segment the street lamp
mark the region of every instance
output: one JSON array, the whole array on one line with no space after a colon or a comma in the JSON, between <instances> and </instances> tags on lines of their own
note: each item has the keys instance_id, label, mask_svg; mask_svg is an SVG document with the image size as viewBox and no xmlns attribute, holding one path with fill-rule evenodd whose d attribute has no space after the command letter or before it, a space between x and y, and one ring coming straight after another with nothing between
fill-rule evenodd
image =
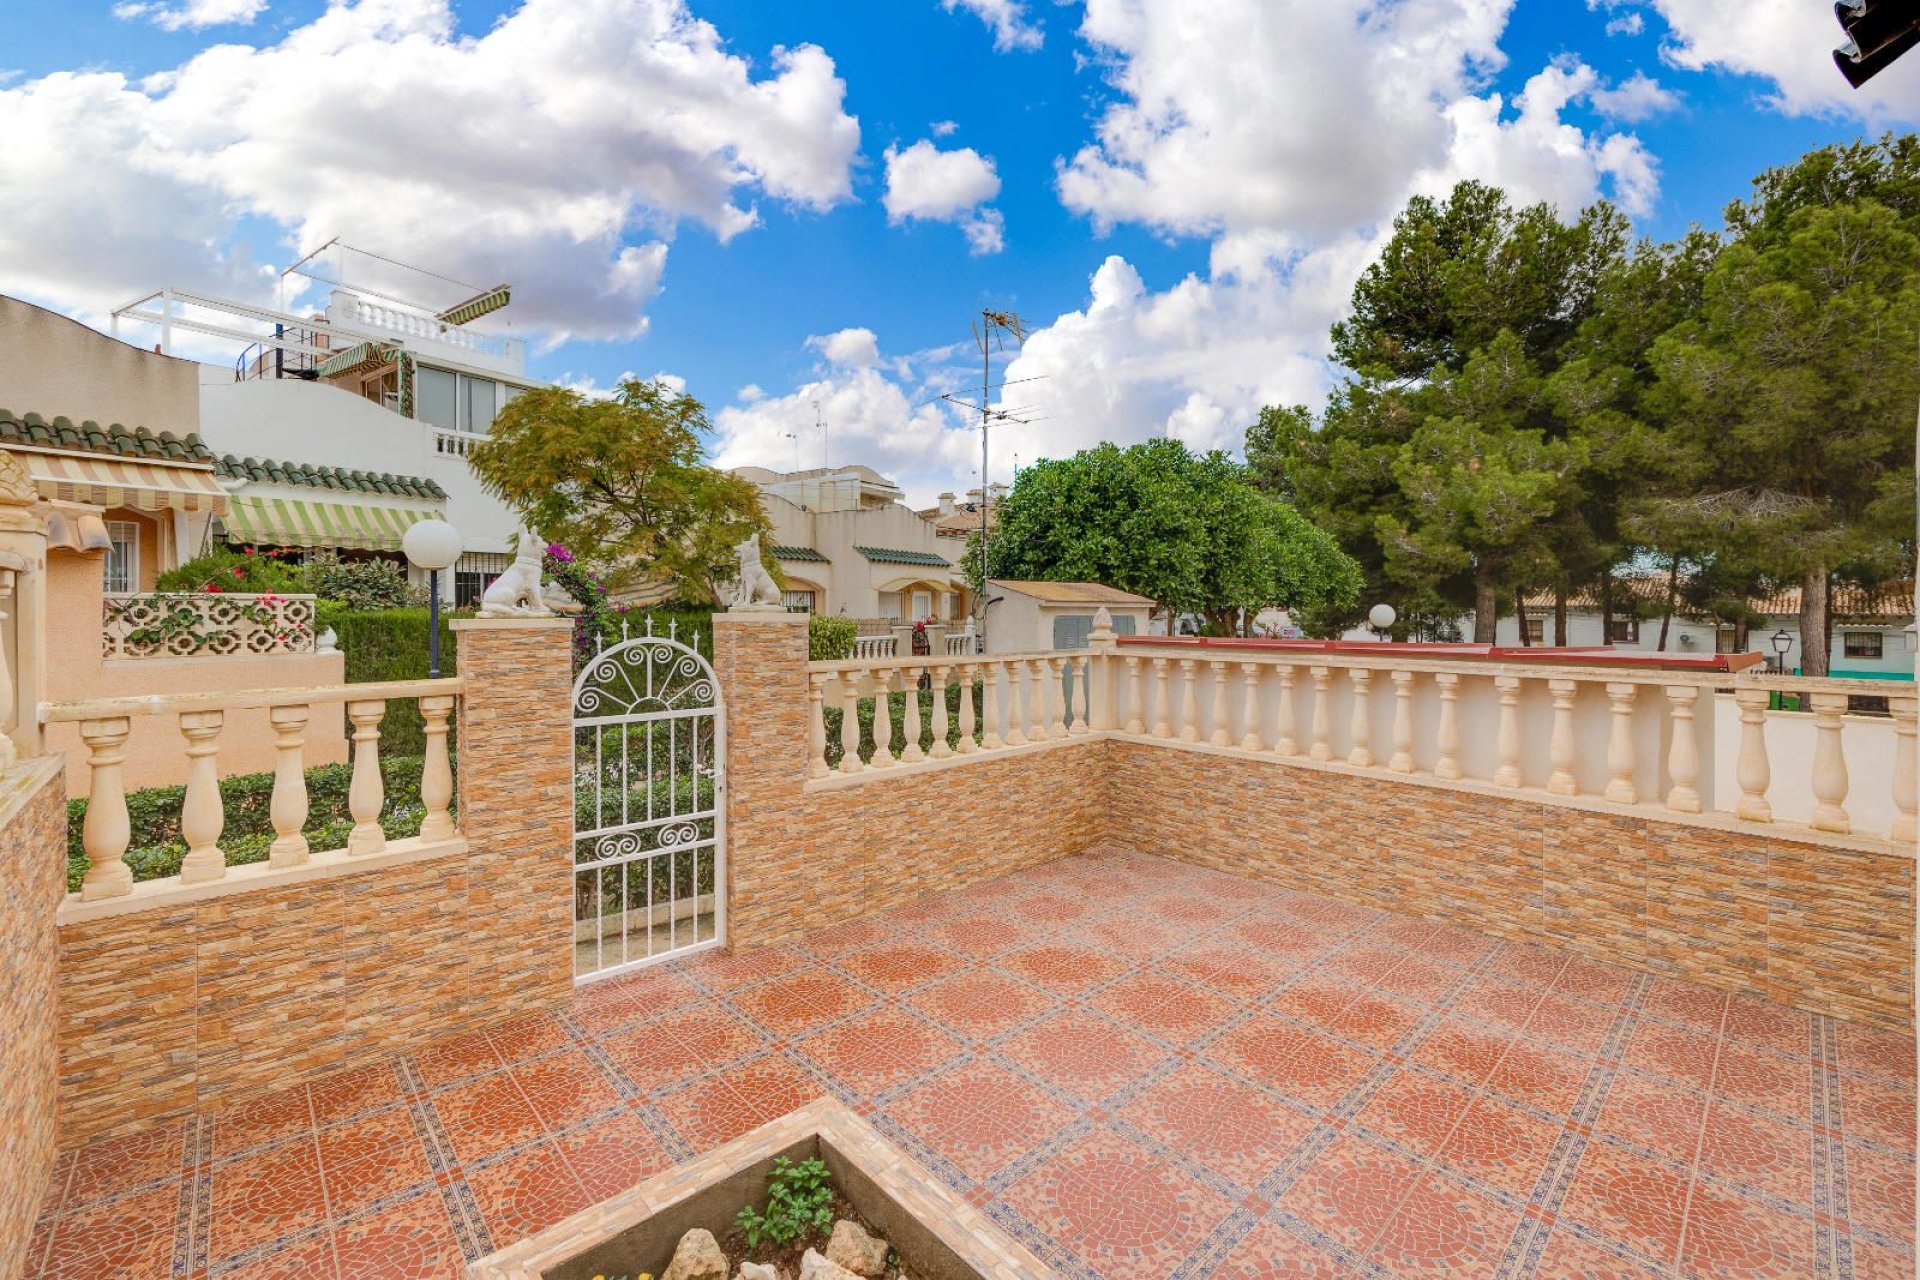
<instances>
[{"instance_id":1,"label":"street lamp","mask_svg":"<svg viewBox=\"0 0 1920 1280\"><path fill-rule=\"evenodd\" d=\"M1389 632L1397 618L1397 613L1391 605L1383 602L1375 605L1369 611L1368 618L1379 639L1383 641L1390 639Z\"/></svg>"},{"instance_id":2,"label":"street lamp","mask_svg":"<svg viewBox=\"0 0 1920 1280\"><path fill-rule=\"evenodd\" d=\"M402 549L407 558L414 566L428 571L430 583L429 678L439 677L439 609L440 605L439 572L455 564L462 551L462 540L457 530L445 521L434 519L416 522L407 529L403 537Z\"/></svg>"},{"instance_id":3,"label":"street lamp","mask_svg":"<svg viewBox=\"0 0 1920 1280\"><path fill-rule=\"evenodd\" d=\"M1770 639L1771 645L1775 652L1775 671L1784 675L1786 656L1793 646L1794 640L1790 633L1783 629L1779 629Z\"/></svg>"}]
</instances>

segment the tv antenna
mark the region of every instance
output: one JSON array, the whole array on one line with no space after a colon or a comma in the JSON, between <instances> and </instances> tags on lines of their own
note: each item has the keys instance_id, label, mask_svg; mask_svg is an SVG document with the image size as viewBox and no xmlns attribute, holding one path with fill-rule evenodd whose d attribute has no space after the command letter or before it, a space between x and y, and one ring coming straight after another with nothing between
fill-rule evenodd
<instances>
[{"instance_id":1,"label":"tv antenna","mask_svg":"<svg viewBox=\"0 0 1920 1280\"><path fill-rule=\"evenodd\" d=\"M981 551L982 589L980 593L980 629L983 645L986 625L986 584L990 563L988 556L993 502L990 480L990 427L995 421L1023 425L1034 419L1018 416L1016 411L992 408L992 354L1004 350L1009 335L1016 345L1023 343L1028 334L1025 322L1013 312L983 308L978 322L971 325L983 363L983 371L980 403L972 404L950 393L940 397L950 403L977 411L980 416L981 446Z\"/></svg>"}]
</instances>

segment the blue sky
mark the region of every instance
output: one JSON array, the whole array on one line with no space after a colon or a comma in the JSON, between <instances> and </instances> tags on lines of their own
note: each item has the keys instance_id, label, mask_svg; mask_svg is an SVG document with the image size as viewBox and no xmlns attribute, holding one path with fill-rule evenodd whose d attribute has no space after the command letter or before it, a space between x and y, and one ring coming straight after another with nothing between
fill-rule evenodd
<instances>
[{"instance_id":1,"label":"blue sky","mask_svg":"<svg viewBox=\"0 0 1920 1280\"><path fill-rule=\"evenodd\" d=\"M729 0L365 0L0 0L0 114L26 142L0 158L0 200L31 213L0 222L0 287L98 322L112 303L170 282L266 299L274 268L332 235L463 277L516 284L515 330L537 343L536 375L602 388L626 372L677 376L713 410L723 462L819 463L812 404L830 419L832 461L865 461L900 476L916 497L977 481L973 431L935 399L976 376L967 320L984 305L1018 310L1037 331L1006 394L1041 419L995 437L1004 462L1165 431L1231 449L1261 402L1318 399L1336 373L1324 364L1324 333L1386 224L1408 195L1473 175L1570 206L1600 194L1626 203L1641 233L1665 238L1718 215L1761 168L1920 116L1920 65L1897 67L1857 96L1831 70L1831 6L1797 0L1412 0L1348 7L1260 0L950 0L855 0L831 5Z\"/></svg>"}]
</instances>

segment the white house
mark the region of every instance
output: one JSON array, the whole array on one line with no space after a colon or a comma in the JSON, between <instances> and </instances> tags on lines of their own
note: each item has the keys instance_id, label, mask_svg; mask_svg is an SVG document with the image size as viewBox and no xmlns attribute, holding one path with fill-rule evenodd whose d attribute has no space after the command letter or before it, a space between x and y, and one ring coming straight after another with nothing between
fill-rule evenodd
<instances>
[{"instance_id":1,"label":"white house","mask_svg":"<svg viewBox=\"0 0 1920 1280\"><path fill-rule=\"evenodd\" d=\"M1108 608L1116 635L1147 635L1154 602L1148 598L1097 583L1009 580L988 580L985 653L1023 653L1086 648L1097 610Z\"/></svg>"}]
</instances>

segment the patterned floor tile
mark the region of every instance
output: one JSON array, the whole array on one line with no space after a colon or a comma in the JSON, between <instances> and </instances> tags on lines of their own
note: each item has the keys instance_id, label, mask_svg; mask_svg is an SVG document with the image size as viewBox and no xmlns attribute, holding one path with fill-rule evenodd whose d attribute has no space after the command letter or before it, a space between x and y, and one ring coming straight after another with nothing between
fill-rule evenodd
<instances>
[{"instance_id":1,"label":"patterned floor tile","mask_svg":"<svg viewBox=\"0 0 1920 1280\"><path fill-rule=\"evenodd\" d=\"M315 1123L323 1127L390 1105L402 1099L402 1084L394 1063L389 1061L361 1068L330 1074L310 1086L309 1092Z\"/></svg>"},{"instance_id":2,"label":"patterned floor tile","mask_svg":"<svg viewBox=\"0 0 1920 1280\"><path fill-rule=\"evenodd\" d=\"M1348 1267L1270 1222L1259 1223L1233 1248L1212 1273L1215 1280L1356 1280L1366 1273Z\"/></svg>"},{"instance_id":3,"label":"patterned floor tile","mask_svg":"<svg viewBox=\"0 0 1920 1280\"><path fill-rule=\"evenodd\" d=\"M215 1265L259 1249L292 1234L324 1224L329 1217L317 1148L312 1138L284 1143L213 1168L209 1222L209 1255Z\"/></svg>"},{"instance_id":4,"label":"patterned floor tile","mask_svg":"<svg viewBox=\"0 0 1920 1280\"><path fill-rule=\"evenodd\" d=\"M1167 1056L1165 1051L1138 1035L1085 1013L1071 1010L1035 1024L999 1046L1002 1054L1049 1084L1066 1091L1085 1102L1094 1103L1111 1096Z\"/></svg>"},{"instance_id":5,"label":"patterned floor tile","mask_svg":"<svg viewBox=\"0 0 1920 1280\"><path fill-rule=\"evenodd\" d=\"M1541 1255L1535 1274L1543 1280L1661 1280L1673 1274L1666 1268L1645 1263L1632 1257L1617 1245L1604 1245L1581 1238L1572 1229L1563 1227L1553 1230Z\"/></svg>"},{"instance_id":6,"label":"patterned floor tile","mask_svg":"<svg viewBox=\"0 0 1920 1280\"><path fill-rule=\"evenodd\" d=\"M463 1082L483 1073L497 1069L506 1064L483 1029L438 1042L413 1054L414 1063L422 1079L430 1086L435 1087Z\"/></svg>"},{"instance_id":7,"label":"patterned floor tile","mask_svg":"<svg viewBox=\"0 0 1920 1280\"><path fill-rule=\"evenodd\" d=\"M1049 944L1013 952L1000 956L996 962L1003 969L1042 988L1058 992L1079 992L1109 981L1127 970L1126 962L1104 952L1087 947L1063 944Z\"/></svg>"},{"instance_id":8,"label":"patterned floor tile","mask_svg":"<svg viewBox=\"0 0 1920 1280\"><path fill-rule=\"evenodd\" d=\"M456 1280L464 1274L464 1259L441 1195L426 1191L384 1211L337 1227L334 1239L339 1280Z\"/></svg>"},{"instance_id":9,"label":"patterned floor tile","mask_svg":"<svg viewBox=\"0 0 1920 1280\"><path fill-rule=\"evenodd\" d=\"M956 1056L964 1047L958 1039L940 1030L932 1022L895 1008L860 1016L797 1041L795 1047L827 1075L847 1082L863 1095L873 1096L919 1075Z\"/></svg>"},{"instance_id":10,"label":"patterned floor tile","mask_svg":"<svg viewBox=\"0 0 1920 1280\"><path fill-rule=\"evenodd\" d=\"M1414 1278L1427 1277L1489 1278L1495 1275L1521 1217L1520 1212L1478 1192L1431 1173L1417 1182L1406 1194L1388 1225L1367 1248L1367 1255L1398 1277Z\"/></svg>"},{"instance_id":11,"label":"patterned floor tile","mask_svg":"<svg viewBox=\"0 0 1920 1280\"><path fill-rule=\"evenodd\" d=\"M1138 972L1121 979L1092 997L1088 1003L1122 1022L1137 1026L1167 1041L1187 1044L1218 1028L1239 1011L1233 1003L1180 980L1148 972Z\"/></svg>"},{"instance_id":12,"label":"patterned floor tile","mask_svg":"<svg viewBox=\"0 0 1920 1280\"><path fill-rule=\"evenodd\" d=\"M1810 1064L1807 1058L1794 1059L1732 1043L1722 1043L1714 1073L1713 1089L1715 1096L1804 1122L1809 1118L1809 1080Z\"/></svg>"},{"instance_id":13,"label":"patterned floor tile","mask_svg":"<svg viewBox=\"0 0 1920 1280\"><path fill-rule=\"evenodd\" d=\"M1847 1138L1869 1140L1898 1151L1913 1152L1915 1143L1915 1094L1912 1084L1895 1083L1866 1076L1846 1075L1841 1080L1844 1125Z\"/></svg>"},{"instance_id":14,"label":"patterned floor tile","mask_svg":"<svg viewBox=\"0 0 1920 1280\"><path fill-rule=\"evenodd\" d=\"M1916 1192L1915 1166L1911 1156L1894 1155L1859 1144L1848 1144L1845 1153L1849 1216L1855 1230L1868 1230L1909 1245L1914 1244Z\"/></svg>"},{"instance_id":15,"label":"patterned floor tile","mask_svg":"<svg viewBox=\"0 0 1920 1280\"><path fill-rule=\"evenodd\" d=\"M336 1220L352 1216L371 1202L432 1181L432 1168L421 1145L410 1108L398 1105L320 1131L317 1137L320 1164L331 1216Z\"/></svg>"},{"instance_id":16,"label":"patterned floor tile","mask_svg":"<svg viewBox=\"0 0 1920 1280\"><path fill-rule=\"evenodd\" d=\"M870 1002L870 998L834 974L824 970L811 970L783 977L778 981L736 993L731 998L733 1006L754 1022L778 1036L792 1036L847 1015Z\"/></svg>"},{"instance_id":17,"label":"patterned floor tile","mask_svg":"<svg viewBox=\"0 0 1920 1280\"><path fill-rule=\"evenodd\" d=\"M183 1146L186 1121L173 1121L148 1132L96 1142L76 1154L64 1198L64 1208L69 1211L162 1179L177 1179L183 1171Z\"/></svg>"},{"instance_id":18,"label":"patterned floor tile","mask_svg":"<svg viewBox=\"0 0 1920 1280\"><path fill-rule=\"evenodd\" d=\"M487 1029L487 1036L498 1056L506 1063L517 1063L567 1047L572 1039L556 1017L545 1012L521 1016Z\"/></svg>"},{"instance_id":19,"label":"patterned floor tile","mask_svg":"<svg viewBox=\"0 0 1920 1280\"><path fill-rule=\"evenodd\" d=\"M1441 1164L1482 1184L1524 1201L1532 1194L1563 1131L1559 1124L1543 1121L1518 1108L1483 1097L1476 1101L1454 1130L1439 1157Z\"/></svg>"},{"instance_id":20,"label":"patterned floor tile","mask_svg":"<svg viewBox=\"0 0 1920 1280\"><path fill-rule=\"evenodd\" d=\"M864 983L887 993L897 993L930 983L951 974L963 966L963 960L939 949L912 941L900 940L839 957L834 963L838 968Z\"/></svg>"},{"instance_id":21,"label":"patterned floor tile","mask_svg":"<svg viewBox=\"0 0 1920 1280\"><path fill-rule=\"evenodd\" d=\"M543 1133L543 1124L520 1091L511 1073L505 1071L435 1092L431 1103L460 1161L477 1161Z\"/></svg>"},{"instance_id":22,"label":"patterned floor tile","mask_svg":"<svg viewBox=\"0 0 1920 1280\"><path fill-rule=\"evenodd\" d=\"M517 1065L509 1073L548 1133L620 1106L620 1093L595 1063L576 1047L564 1052Z\"/></svg>"},{"instance_id":23,"label":"patterned floor tile","mask_svg":"<svg viewBox=\"0 0 1920 1280\"><path fill-rule=\"evenodd\" d=\"M1567 1115L1578 1100L1582 1087L1593 1069L1591 1062L1560 1050L1526 1042L1515 1042L1510 1044L1483 1084L1488 1091L1556 1115Z\"/></svg>"},{"instance_id":24,"label":"patterned floor tile","mask_svg":"<svg viewBox=\"0 0 1920 1280\"><path fill-rule=\"evenodd\" d=\"M662 1094L657 1101L658 1111L696 1154L709 1151L751 1130L759 1123L757 1109L741 1096L721 1077L707 1077Z\"/></svg>"},{"instance_id":25,"label":"patterned floor tile","mask_svg":"<svg viewBox=\"0 0 1920 1280\"><path fill-rule=\"evenodd\" d=\"M1789 1280L1814 1274L1815 1227L1811 1213L1790 1214L1751 1199L1696 1183L1687 1211L1686 1236L1679 1260L1686 1273L1704 1280Z\"/></svg>"},{"instance_id":26,"label":"patterned floor tile","mask_svg":"<svg viewBox=\"0 0 1920 1280\"><path fill-rule=\"evenodd\" d=\"M1646 1149L1670 1161L1681 1164L1691 1164L1699 1147L1709 1099L1704 1092L1627 1070L1615 1077L1594 1127L1598 1131Z\"/></svg>"},{"instance_id":27,"label":"patterned floor tile","mask_svg":"<svg viewBox=\"0 0 1920 1280\"><path fill-rule=\"evenodd\" d=\"M164 1276L173 1251L175 1210L180 1196L175 1186L164 1185L81 1208L60 1219L54 1226L41 1260L42 1275L91 1279L105 1275Z\"/></svg>"},{"instance_id":28,"label":"patterned floor tile","mask_svg":"<svg viewBox=\"0 0 1920 1280\"><path fill-rule=\"evenodd\" d=\"M1588 1143L1560 1212L1561 1220L1576 1222L1611 1240L1620 1242L1651 1258L1666 1261L1678 1256L1690 1178L1684 1169L1640 1157L1623 1149L1599 1141Z\"/></svg>"},{"instance_id":29,"label":"patterned floor tile","mask_svg":"<svg viewBox=\"0 0 1920 1280\"><path fill-rule=\"evenodd\" d=\"M566 1153L558 1143L545 1143L483 1168L469 1168L464 1174L492 1234L499 1241L517 1240L554 1224L593 1203L572 1169Z\"/></svg>"},{"instance_id":30,"label":"patterned floor tile","mask_svg":"<svg viewBox=\"0 0 1920 1280\"><path fill-rule=\"evenodd\" d=\"M1251 947L1210 941L1182 951L1161 962L1160 968L1216 993L1247 1002L1253 1002L1269 995L1294 973L1292 967Z\"/></svg>"},{"instance_id":31,"label":"patterned floor tile","mask_svg":"<svg viewBox=\"0 0 1920 1280\"><path fill-rule=\"evenodd\" d=\"M628 1189L672 1164L672 1159L645 1125L628 1113L601 1120L557 1140L557 1144L593 1204Z\"/></svg>"},{"instance_id":32,"label":"patterned floor tile","mask_svg":"<svg viewBox=\"0 0 1920 1280\"><path fill-rule=\"evenodd\" d=\"M634 974L596 981L580 989L572 1004L572 1015L590 1032L603 1033L634 1024L702 999L704 991L675 968L662 966L646 969Z\"/></svg>"},{"instance_id":33,"label":"patterned floor tile","mask_svg":"<svg viewBox=\"0 0 1920 1280\"><path fill-rule=\"evenodd\" d=\"M884 1114L972 1180L984 1181L1076 1118L1074 1110L1004 1068L986 1062L974 1062L942 1074L889 1104Z\"/></svg>"},{"instance_id":34,"label":"patterned floor tile","mask_svg":"<svg viewBox=\"0 0 1920 1280\"><path fill-rule=\"evenodd\" d=\"M1357 1253L1363 1253L1385 1230L1407 1193L1426 1175L1418 1165L1378 1145L1353 1136L1343 1136L1328 1146L1284 1194L1276 1208L1334 1243Z\"/></svg>"},{"instance_id":35,"label":"patterned floor tile","mask_svg":"<svg viewBox=\"0 0 1920 1280\"><path fill-rule=\"evenodd\" d=\"M221 1157L257 1148L268 1143L311 1131L314 1124L308 1089L301 1086L243 1099L213 1113L214 1155Z\"/></svg>"},{"instance_id":36,"label":"patterned floor tile","mask_svg":"<svg viewBox=\"0 0 1920 1280\"><path fill-rule=\"evenodd\" d=\"M1412 1072L1399 1072L1374 1094L1356 1115L1355 1122L1380 1137L1406 1147L1422 1157L1438 1159L1456 1127L1473 1107L1476 1095L1458 1085Z\"/></svg>"},{"instance_id":37,"label":"patterned floor tile","mask_svg":"<svg viewBox=\"0 0 1920 1280\"><path fill-rule=\"evenodd\" d=\"M600 1043L607 1053L639 1090L647 1091L711 1072L760 1050L765 1045L759 1034L737 1015L719 1005L701 1005L682 1009L611 1034Z\"/></svg>"},{"instance_id":38,"label":"patterned floor tile","mask_svg":"<svg viewBox=\"0 0 1920 1280\"><path fill-rule=\"evenodd\" d=\"M1913 1085L1916 1078L1916 1045L1913 1035L1863 1025L1843 1023L1835 1025L1841 1070Z\"/></svg>"},{"instance_id":39,"label":"patterned floor tile","mask_svg":"<svg viewBox=\"0 0 1920 1280\"><path fill-rule=\"evenodd\" d=\"M1120 1110L1119 1117L1201 1166L1249 1190L1258 1185L1315 1126L1311 1117L1287 1107L1259 1090L1201 1066L1186 1066L1151 1086Z\"/></svg>"},{"instance_id":40,"label":"patterned floor tile","mask_svg":"<svg viewBox=\"0 0 1920 1280\"><path fill-rule=\"evenodd\" d=\"M1233 1203L1165 1161L1106 1130L1098 1130L1041 1165L1005 1192L1005 1204L1059 1243L1060 1247L1111 1280L1164 1280L1234 1208Z\"/></svg>"},{"instance_id":41,"label":"patterned floor tile","mask_svg":"<svg viewBox=\"0 0 1920 1280\"><path fill-rule=\"evenodd\" d=\"M1783 1199L1799 1207L1813 1205L1816 1132L1809 1126L1785 1122L1773 1116L1742 1111L1717 1101L1707 1117L1700 1143L1699 1169L1714 1177Z\"/></svg>"},{"instance_id":42,"label":"patterned floor tile","mask_svg":"<svg viewBox=\"0 0 1920 1280\"><path fill-rule=\"evenodd\" d=\"M333 1280L337 1275L334 1236L332 1227L325 1227L311 1235L277 1248L269 1255L248 1261L243 1267L247 1280Z\"/></svg>"},{"instance_id":43,"label":"patterned floor tile","mask_svg":"<svg viewBox=\"0 0 1920 1280\"><path fill-rule=\"evenodd\" d=\"M911 994L905 1002L935 1019L957 1035L983 1040L994 1038L1054 1007L1052 1001L1031 987L997 972L968 972Z\"/></svg>"},{"instance_id":44,"label":"patterned floor tile","mask_svg":"<svg viewBox=\"0 0 1920 1280\"><path fill-rule=\"evenodd\" d=\"M1211 1046L1212 1056L1287 1096L1316 1107L1330 1107L1349 1092L1374 1065L1373 1057L1274 1017L1262 1016L1227 1032Z\"/></svg>"}]
</instances>

